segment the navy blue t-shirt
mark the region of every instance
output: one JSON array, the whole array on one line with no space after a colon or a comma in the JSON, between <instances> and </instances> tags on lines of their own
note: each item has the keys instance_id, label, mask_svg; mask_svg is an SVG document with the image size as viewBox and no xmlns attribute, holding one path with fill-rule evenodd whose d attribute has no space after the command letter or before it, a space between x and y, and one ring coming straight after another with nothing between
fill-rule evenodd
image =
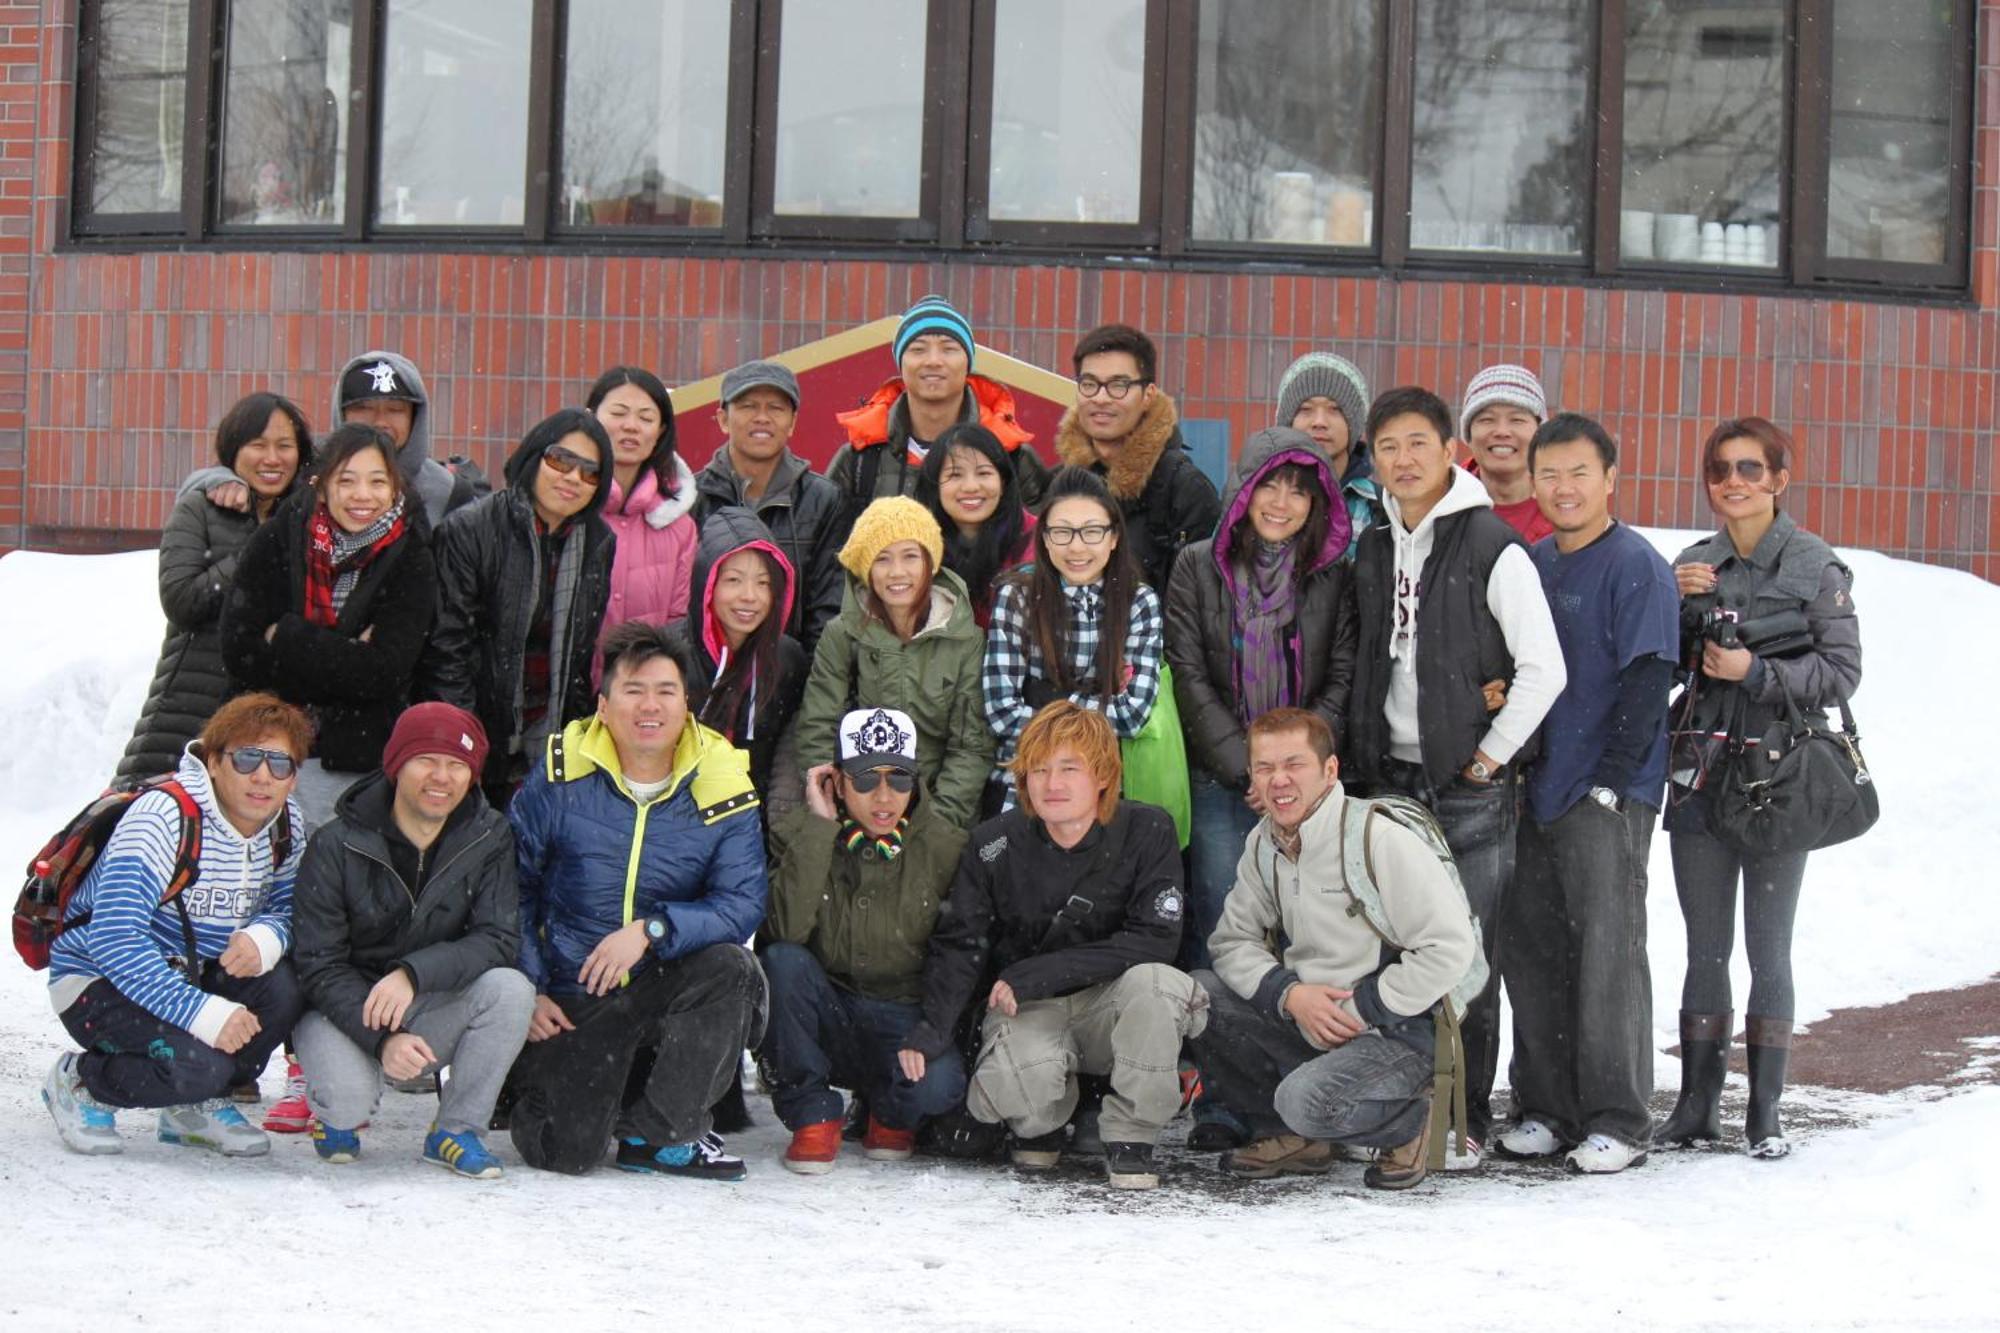
<instances>
[{"instance_id":1,"label":"navy blue t-shirt","mask_svg":"<svg viewBox=\"0 0 2000 1333\"><path fill-rule=\"evenodd\" d=\"M1554 821L1590 790L1606 742L1618 696L1620 671L1649 654L1673 663L1678 653L1679 594L1670 565L1642 536L1616 522L1605 534L1574 554L1561 554L1552 535L1531 548L1549 603L1567 671L1567 684L1543 721L1543 754L1529 777L1529 805L1534 818L1544 825ZM1666 702L1662 696L1652 746L1621 798L1661 808L1667 767Z\"/></svg>"}]
</instances>

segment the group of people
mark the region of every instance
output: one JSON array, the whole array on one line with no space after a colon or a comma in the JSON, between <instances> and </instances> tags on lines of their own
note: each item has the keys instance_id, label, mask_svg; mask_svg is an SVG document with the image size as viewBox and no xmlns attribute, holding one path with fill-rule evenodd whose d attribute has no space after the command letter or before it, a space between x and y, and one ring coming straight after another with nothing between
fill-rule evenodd
<instances>
[{"instance_id":1,"label":"group of people","mask_svg":"<svg viewBox=\"0 0 2000 1333\"><path fill-rule=\"evenodd\" d=\"M1187 453L1151 339L1120 323L1086 332L1071 356L1077 393L1043 462L1002 384L977 374L970 321L938 296L907 311L891 346L899 373L835 424L845 437L822 476L790 449L804 406L791 370L756 360L722 377L714 457L697 473L680 458L669 391L647 370L619 366L524 435L495 490L469 463L432 457L428 391L406 358L371 350L340 368L326 437L278 395L248 396L218 426L215 465L191 476L163 533L159 580L169 634L120 779L143 781L78 891L51 955L51 1001L73 1039L42 1091L67 1146L116 1153L118 1110L157 1109L160 1139L244 1156L269 1151L265 1130L308 1130L322 1159L353 1161L386 1082L438 1092L422 1157L465 1176L501 1174L484 1137L503 1127L530 1167L742 1178L717 1125L741 1125L742 1052L753 1051L798 1174L830 1171L851 1139L869 1159L1004 1155L1028 1172L1086 1155L1121 1189L1157 1185L1162 1131L1186 1112L1188 1147L1253 1180L1365 1161L1368 1186L1395 1190L1496 1154L1616 1173L1660 1147L1714 1138L1734 1019L1729 974L1739 884L1750 950L1748 1151L1776 1158L1793 1005L1788 948L1805 856L1747 856L1713 834L1709 814L1727 752L1788 705L1821 712L1859 684L1859 649L1848 568L1782 510L1795 445L1761 417L1720 422L1699 461L1720 529L1670 564L1613 515L1619 449L1596 420L1552 410L1528 368L1482 369L1452 408L1425 387L1371 393L1352 361L1315 350L1284 373L1271 426L1244 440L1220 492ZM1645 902L1649 842L1664 813L1688 939L1679 1102L1655 1125ZM1502 985L1513 1003L1512 1108L1494 1113ZM282 1047L288 1087L259 1130L240 1111ZM1761 638L1723 631L1776 617L1795 629Z\"/></svg>"}]
</instances>

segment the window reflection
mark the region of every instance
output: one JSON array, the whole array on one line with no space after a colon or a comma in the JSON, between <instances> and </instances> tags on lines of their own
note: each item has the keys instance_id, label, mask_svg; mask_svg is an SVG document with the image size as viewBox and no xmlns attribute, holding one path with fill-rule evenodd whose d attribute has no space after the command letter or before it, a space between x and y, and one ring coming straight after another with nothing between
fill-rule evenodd
<instances>
[{"instance_id":1,"label":"window reflection","mask_svg":"<svg viewBox=\"0 0 2000 1333\"><path fill-rule=\"evenodd\" d=\"M94 134L87 153L88 211L97 214L134 214L178 212L181 204L189 4L182 0L102 0L97 7L94 45Z\"/></svg>"},{"instance_id":2,"label":"window reflection","mask_svg":"<svg viewBox=\"0 0 2000 1333\"><path fill-rule=\"evenodd\" d=\"M1139 220L1146 6L1143 0L1099 0L1084 6L1055 0L1000 0L996 12L988 215L993 220L1131 224Z\"/></svg>"},{"instance_id":3,"label":"window reflection","mask_svg":"<svg viewBox=\"0 0 2000 1333\"><path fill-rule=\"evenodd\" d=\"M351 31L351 0L238 0L230 6L222 111L222 175L219 220L227 224L336 224L340 219L344 200Z\"/></svg>"},{"instance_id":4,"label":"window reflection","mask_svg":"<svg viewBox=\"0 0 2000 1333\"><path fill-rule=\"evenodd\" d=\"M388 226L520 225L524 217L530 0L387 0L383 60L381 151L376 222Z\"/></svg>"},{"instance_id":5,"label":"window reflection","mask_svg":"<svg viewBox=\"0 0 2000 1333\"><path fill-rule=\"evenodd\" d=\"M775 198L778 214L910 218L920 215L927 10L926 0L867 0L864 22L857 20L862 8L839 0L785 0L781 22Z\"/></svg>"},{"instance_id":6,"label":"window reflection","mask_svg":"<svg viewBox=\"0 0 2000 1333\"><path fill-rule=\"evenodd\" d=\"M1945 261L1950 205L1952 34L1949 8L1930 0L1837 0L1834 9L1830 170L1826 245L1829 258L1941 264Z\"/></svg>"}]
</instances>

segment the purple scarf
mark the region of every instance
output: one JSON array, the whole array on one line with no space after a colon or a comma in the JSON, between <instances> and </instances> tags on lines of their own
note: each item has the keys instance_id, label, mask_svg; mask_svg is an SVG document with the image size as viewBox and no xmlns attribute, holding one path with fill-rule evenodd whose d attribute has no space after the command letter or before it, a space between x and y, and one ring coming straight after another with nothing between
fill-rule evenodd
<instances>
[{"instance_id":1,"label":"purple scarf","mask_svg":"<svg viewBox=\"0 0 2000 1333\"><path fill-rule=\"evenodd\" d=\"M1284 633L1295 617L1294 568L1297 544L1295 540L1274 546L1259 540L1233 612L1238 643L1238 709L1245 724L1274 708L1292 705L1293 682L1285 660Z\"/></svg>"}]
</instances>

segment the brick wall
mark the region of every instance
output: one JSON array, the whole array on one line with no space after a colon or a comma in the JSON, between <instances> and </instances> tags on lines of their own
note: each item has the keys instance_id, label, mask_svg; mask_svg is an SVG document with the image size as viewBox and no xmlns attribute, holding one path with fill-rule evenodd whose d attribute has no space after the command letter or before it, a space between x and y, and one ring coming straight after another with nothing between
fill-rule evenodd
<instances>
[{"instance_id":1,"label":"brick wall","mask_svg":"<svg viewBox=\"0 0 2000 1333\"><path fill-rule=\"evenodd\" d=\"M1298 351L1324 345L1353 357L1377 387L1422 381L1453 399L1474 369L1496 359L1535 366L1558 405L1602 416L1626 448L1621 512L1641 522L1704 527L1709 520L1694 474L1698 441L1718 418L1757 411L1791 427L1804 445L1793 511L1830 540L1943 563L2000 580L2000 501L1993 422L2000 357L2000 0L1982 2L1977 84L1973 303L1957 307L1518 284L937 262L424 253L56 252L68 166L70 0L51 0L37 48L9 26L0 42L0 384L0 542L91 547L144 543L170 507L174 483L206 456L211 423L241 393L268 386L297 398L317 426L327 422L331 372L350 352L386 344L413 356L434 386L438 447L495 463L526 426L616 361L647 364L675 384L899 310L923 292L941 290L971 314L983 343L1060 370L1077 331L1113 317L1147 328L1162 344L1162 381L1187 416L1227 419L1233 440L1267 422L1278 375ZM831 432L831 404L808 404L806 431ZM697 466L713 447L712 433L695 430L685 447ZM0 5L0 24L28 23L39 7Z\"/></svg>"}]
</instances>

